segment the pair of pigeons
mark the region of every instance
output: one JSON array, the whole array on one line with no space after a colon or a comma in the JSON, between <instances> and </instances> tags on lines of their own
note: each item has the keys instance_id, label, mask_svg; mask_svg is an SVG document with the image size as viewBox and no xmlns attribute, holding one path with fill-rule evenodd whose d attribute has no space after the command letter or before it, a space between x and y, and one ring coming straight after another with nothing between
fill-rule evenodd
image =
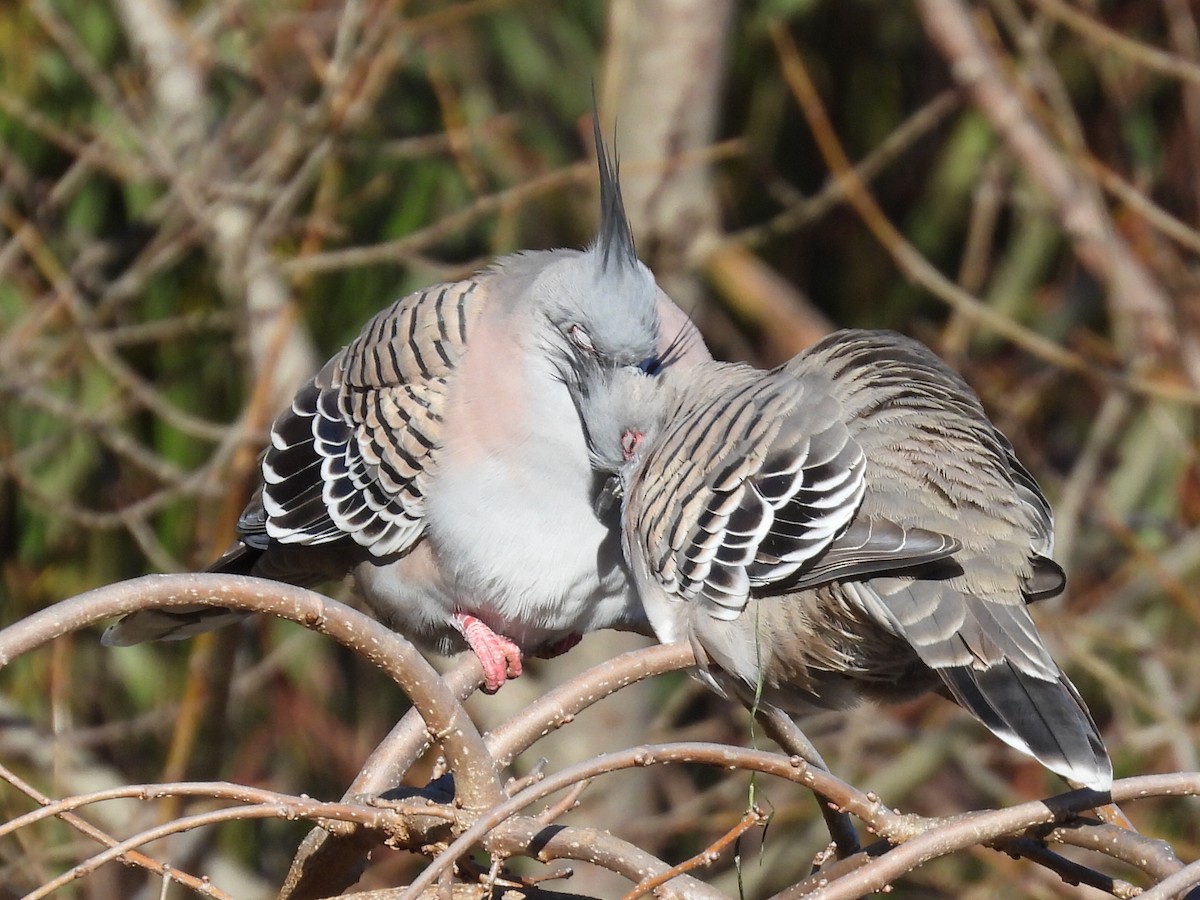
<instances>
[{"instance_id":1,"label":"pair of pigeons","mask_svg":"<svg viewBox=\"0 0 1200 900\"><path fill-rule=\"evenodd\" d=\"M1052 513L1041 491L966 384L924 346L890 332L839 331L772 372L712 361L696 330L637 258L614 171L597 134L601 203L600 233L589 249L516 253L470 279L420 290L382 311L304 387L275 422L262 464L262 485L238 521L240 540L212 569L308 585L353 571L362 596L384 623L443 654L469 648L480 657L490 691L520 674L523 653L557 653L594 628L650 626L661 641L690 640L705 680L722 693L760 699L790 712L844 708L864 697L893 701L934 689L950 696L1003 740L1075 783L1107 790L1113 777L1108 755L1084 702L1048 653L1025 606L1063 590L1064 574L1052 560ZM181 638L227 623L240 615L218 607L134 612L104 633L108 645Z\"/></svg>"}]
</instances>

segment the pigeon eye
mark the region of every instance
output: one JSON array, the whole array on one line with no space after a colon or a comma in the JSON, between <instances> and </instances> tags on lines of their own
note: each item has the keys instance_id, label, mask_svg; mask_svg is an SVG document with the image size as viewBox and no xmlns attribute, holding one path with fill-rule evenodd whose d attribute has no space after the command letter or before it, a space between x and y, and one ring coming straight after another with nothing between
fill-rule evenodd
<instances>
[{"instance_id":1,"label":"pigeon eye","mask_svg":"<svg viewBox=\"0 0 1200 900\"><path fill-rule=\"evenodd\" d=\"M573 323L568 330L568 335L573 344L577 347L589 353L593 354L596 352L594 344L589 334L579 325Z\"/></svg>"},{"instance_id":2,"label":"pigeon eye","mask_svg":"<svg viewBox=\"0 0 1200 900\"><path fill-rule=\"evenodd\" d=\"M663 369L664 360L660 357L656 355L645 359L636 366L639 370L648 375L653 376L658 375Z\"/></svg>"}]
</instances>

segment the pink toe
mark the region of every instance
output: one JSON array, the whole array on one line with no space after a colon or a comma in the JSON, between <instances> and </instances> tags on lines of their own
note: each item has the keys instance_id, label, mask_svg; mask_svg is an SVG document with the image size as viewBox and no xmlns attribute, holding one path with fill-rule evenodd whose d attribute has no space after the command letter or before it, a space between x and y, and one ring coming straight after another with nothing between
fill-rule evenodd
<instances>
[{"instance_id":1,"label":"pink toe","mask_svg":"<svg viewBox=\"0 0 1200 900\"><path fill-rule=\"evenodd\" d=\"M479 660L484 672L485 682L484 689L491 694L497 691L507 679L519 677L522 673L522 653L519 647L508 638L495 632L485 623L470 614L456 612L453 617L454 624L460 630L468 644Z\"/></svg>"}]
</instances>

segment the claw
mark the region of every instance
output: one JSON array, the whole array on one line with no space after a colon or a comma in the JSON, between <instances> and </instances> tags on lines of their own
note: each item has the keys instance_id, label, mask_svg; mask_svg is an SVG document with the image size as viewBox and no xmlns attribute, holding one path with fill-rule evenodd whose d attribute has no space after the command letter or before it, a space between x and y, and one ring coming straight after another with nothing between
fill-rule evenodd
<instances>
[{"instance_id":1,"label":"claw","mask_svg":"<svg viewBox=\"0 0 1200 900\"><path fill-rule=\"evenodd\" d=\"M476 617L467 613L457 612L452 615L452 623L462 634L471 649L480 661L484 671L485 681L484 690L488 693L494 693L510 678L519 677L522 673L522 651L512 640L495 632L485 623Z\"/></svg>"}]
</instances>

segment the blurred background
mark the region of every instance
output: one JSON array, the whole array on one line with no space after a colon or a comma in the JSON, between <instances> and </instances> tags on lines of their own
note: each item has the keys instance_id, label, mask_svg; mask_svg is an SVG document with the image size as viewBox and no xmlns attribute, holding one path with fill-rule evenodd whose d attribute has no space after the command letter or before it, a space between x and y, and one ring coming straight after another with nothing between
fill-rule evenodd
<instances>
[{"instance_id":1,"label":"blurred background","mask_svg":"<svg viewBox=\"0 0 1200 900\"><path fill-rule=\"evenodd\" d=\"M894 328L926 341L964 374L1054 503L1068 594L1036 611L1043 633L1100 722L1120 775L1197 769L1200 613L1200 4L1193 0L568 0L249 2L242 0L32 0L0 5L0 625L89 588L149 572L198 570L221 552L251 488L266 426L295 390L377 310L413 288L461 276L512 250L586 244L597 217L590 115L593 90L620 161L625 198L641 255L723 358L775 365L834 327ZM110 784L216 777L335 799L407 704L381 675L331 642L289 624L259 620L212 639L111 651L83 633L9 666L0 685L0 762L55 796ZM937 697L899 707L813 719L805 725L837 774L904 809L940 815L1041 796L1062 786ZM676 767L606 776L573 815L675 862L702 849L745 813L749 779ZM604 750L667 738L754 741L744 715L682 677L659 679L598 707L536 751L557 767ZM762 847L746 844L703 876L736 895L765 896L799 879L825 840L811 796L790 785L764 785L775 816ZM213 877L237 898L270 895L307 826L272 820L187 835L159 856ZM1042 868L982 849L922 868L895 891L913 897L1081 896ZM20 895L92 850L72 830L53 824L0 840L0 896ZM471 708L488 722L637 639L599 634ZM1200 855L1197 804L1180 800L1140 804L1128 811L1143 830L1170 839L1184 860ZM129 896L145 879L112 865L73 889L79 897ZM362 886L403 884L420 859L379 850ZM116 832L164 812L137 805L97 809ZM1 788L0 819L29 810L28 797ZM567 890L617 892L582 868Z\"/></svg>"}]
</instances>

